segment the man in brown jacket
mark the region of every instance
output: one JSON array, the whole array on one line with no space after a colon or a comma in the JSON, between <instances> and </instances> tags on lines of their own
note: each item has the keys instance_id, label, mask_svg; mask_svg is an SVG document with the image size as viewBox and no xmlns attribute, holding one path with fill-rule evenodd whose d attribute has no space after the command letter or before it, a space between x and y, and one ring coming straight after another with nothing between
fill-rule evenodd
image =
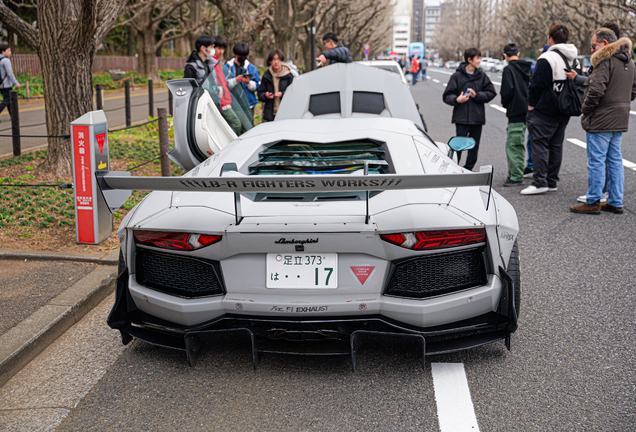
<instances>
[{"instance_id":1,"label":"man in brown jacket","mask_svg":"<svg viewBox=\"0 0 636 432\"><path fill-rule=\"evenodd\" d=\"M634 64L631 60L632 44L628 38L621 38L618 42L612 29L601 28L595 31L591 39L592 57L592 71L586 83L585 95L582 109L583 115L581 122L587 133L588 179L588 190L585 204L569 207L572 212L582 214L600 214L601 210L619 214L623 213L623 201L624 177L621 148L622 134L628 130L629 120L630 102L636 98L636 77ZM607 175L609 198L607 204L600 204Z\"/></svg>"}]
</instances>

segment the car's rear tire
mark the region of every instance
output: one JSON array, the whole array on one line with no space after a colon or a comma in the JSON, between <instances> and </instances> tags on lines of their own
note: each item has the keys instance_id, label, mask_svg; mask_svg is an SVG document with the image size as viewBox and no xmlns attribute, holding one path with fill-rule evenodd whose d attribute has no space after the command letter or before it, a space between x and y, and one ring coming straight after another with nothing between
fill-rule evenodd
<instances>
[{"instance_id":1,"label":"car's rear tire","mask_svg":"<svg viewBox=\"0 0 636 432\"><path fill-rule=\"evenodd\" d=\"M520 309L521 284L518 245L516 240L512 249L508 266L508 273L512 279L513 283L515 299L515 306L517 317L519 317Z\"/></svg>"}]
</instances>

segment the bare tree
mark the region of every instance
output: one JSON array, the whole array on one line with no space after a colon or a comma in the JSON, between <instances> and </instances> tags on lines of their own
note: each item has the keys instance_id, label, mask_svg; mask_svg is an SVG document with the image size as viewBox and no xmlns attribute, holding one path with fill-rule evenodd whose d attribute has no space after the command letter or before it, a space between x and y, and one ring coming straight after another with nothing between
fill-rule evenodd
<instances>
[{"instance_id":1,"label":"bare tree","mask_svg":"<svg viewBox=\"0 0 636 432\"><path fill-rule=\"evenodd\" d=\"M123 14L123 19L117 26L130 26L136 34L137 40L138 68L139 73L153 79L157 80L156 64L155 59L157 51L166 43L173 40L202 32L207 29L208 25L216 20L219 16L210 5L195 4L195 10L191 9L193 2L189 0L130 0Z\"/></svg>"},{"instance_id":2,"label":"bare tree","mask_svg":"<svg viewBox=\"0 0 636 432\"><path fill-rule=\"evenodd\" d=\"M434 47L438 49L442 58L460 60L465 48L476 47L480 49L484 55L488 52L493 53L499 53L507 41L502 26L503 21L501 0L452 0L444 3L442 15L434 39Z\"/></svg>"},{"instance_id":3,"label":"bare tree","mask_svg":"<svg viewBox=\"0 0 636 432\"><path fill-rule=\"evenodd\" d=\"M275 0L209 0L217 7L221 14L222 22L223 35L228 42L228 46L232 46L236 43L240 42L244 42L251 45L260 37L262 32L268 27L268 22L272 19L268 11Z\"/></svg>"},{"instance_id":4,"label":"bare tree","mask_svg":"<svg viewBox=\"0 0 636 432\"><path fill-rule=\"evenodd\" d=\"M37 28L22 19L9 9L6 4L0 2L0 21L38 53L42 68L47 129L48 135L59 136L70 133L70 122L92 109L92 67L96 49L108 33L125 6L126 0L48 0L40 2L30 1L29 5L37 9ZM68 176L71 172L71 143L68 138L49 138L47 158L41 167L60 176Z\"/></svg>"}]
</instances>

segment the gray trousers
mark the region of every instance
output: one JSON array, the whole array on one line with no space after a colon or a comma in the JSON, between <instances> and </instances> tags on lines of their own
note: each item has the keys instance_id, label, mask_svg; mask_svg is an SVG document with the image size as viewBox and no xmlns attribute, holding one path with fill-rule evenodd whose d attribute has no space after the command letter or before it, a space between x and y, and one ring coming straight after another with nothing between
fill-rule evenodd
<instances>
[{"instance_id":1,"label":"gray trousers","mask_svg":"<svg viewBox=\"0 0 636 432\"><path fill-rule=\"evenodd\" d=\"M559 180L559 173L562 160L563 150L563 142L569 118L557 120L537 113L533 110L528 112L527 121L528 130L531 141L532 150L533 172L533 180L532 185L538 188L547 187L556 188Z\"/></svg>"}]
</instances>

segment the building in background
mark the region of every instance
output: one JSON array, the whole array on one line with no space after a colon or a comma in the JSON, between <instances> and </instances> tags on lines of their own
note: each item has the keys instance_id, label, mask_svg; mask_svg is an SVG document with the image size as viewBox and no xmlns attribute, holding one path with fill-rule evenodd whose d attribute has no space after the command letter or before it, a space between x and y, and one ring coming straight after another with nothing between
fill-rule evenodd
<instances>
[{"instance_id":1,"label":"building in background","mask_svg":"<svg viewBox=\"0 0 636 432\"><path fill-rule=\"evenodd\" d=\"M408 56L408 50L410 41L411 33L410 31L411 21L410 15L404 14L399 15L394 15L393 20L393 41L392 50L396 53L402 56Z\"/></svg>"},{"instance_id":2,"label":"building in background","mask_svg":"<svg viewBox=\"0 0 636 432\"><path fill-rule=\"evenodd\" d=\"M412 0L412 5L410 13L411 17L411 38L410 42L424 42L424 0Z\"/></svg>"},{"instance_id":3,"label":"building in background","mask_svg":"<svg viewBox=\"0 0 636 432\"><path fill-rule=\"evenodd\" d=\"M439 0L426 0L424 26L424 42L426 49L426 54L429 58L433 59L438 57L438 52L433 43L435 33L441 17L442 11L442 6Z\"/></svg>"}]
</instances>

